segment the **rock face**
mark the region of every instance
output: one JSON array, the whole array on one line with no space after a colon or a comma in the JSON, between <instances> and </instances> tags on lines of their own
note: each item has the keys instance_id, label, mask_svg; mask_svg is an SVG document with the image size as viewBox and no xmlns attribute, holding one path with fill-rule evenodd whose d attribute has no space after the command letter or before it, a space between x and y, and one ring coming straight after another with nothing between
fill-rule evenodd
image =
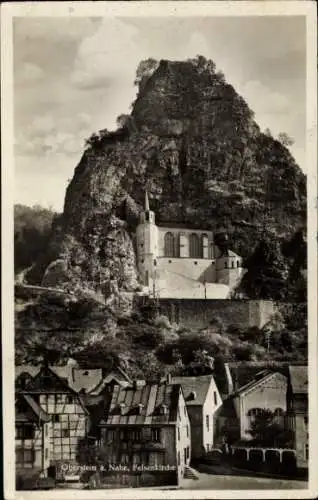
<instances>
[{"instance_id":1,"label":"rock face","mask_svg":"<svg viewBox=\"0 0 318 500\"><path fill-rule=\"evenodd\" d=\"M274 239L289 236L299 227L305 227L306 213L306 179L289 152L280 142L262 133L253 119L253 114L245 102L215 69L214 63L199 57L195 60L184 62L160 61L152 73L143 79L130 116L125 116L120 128L114 132L103 131L92 136L66 192L62 224L52 243L56 249L56 263L49 262L42 281L45 286L82 287L106 293L110 282L117 280L118 291L108 293L134 292L138 287L138 277L135 263L134 232L147 187L152 208L156 213L156 221L182 222L227 233L231 247L245 258L252 251L251 242L256 242L264 232Z\"/></svg>"}]
</instances>

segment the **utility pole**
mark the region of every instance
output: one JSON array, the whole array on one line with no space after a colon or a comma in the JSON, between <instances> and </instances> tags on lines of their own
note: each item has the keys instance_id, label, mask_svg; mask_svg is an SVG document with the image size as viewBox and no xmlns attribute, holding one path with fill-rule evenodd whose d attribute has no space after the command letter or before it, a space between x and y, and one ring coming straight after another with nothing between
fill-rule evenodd
<instances>
[{"instance_id":1,"label":"utility pole","mask_svg":"<svg viewBox=\"0 0 318 500\"><path fill-rule=\"evenodd\" d=\"M271 335L271 332L268 330L266 331L265 332L265 341L267 348L267 353L270 349Z\"/></svg>"}]
</instances>

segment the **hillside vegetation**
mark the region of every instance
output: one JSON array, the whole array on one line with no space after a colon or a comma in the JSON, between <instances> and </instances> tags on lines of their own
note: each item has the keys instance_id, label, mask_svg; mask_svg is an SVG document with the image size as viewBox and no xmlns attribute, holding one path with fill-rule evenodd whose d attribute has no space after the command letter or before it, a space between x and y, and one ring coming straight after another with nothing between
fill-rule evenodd
<instances>
[{"instance_id":1,"label":"hillside vegetation","mask_svg":"<svg viewBox=\"0 0 318 500\"><path fill-rule=\"evenodd\" d=\"M307 351L306 342L306 178L290 153L284 133L279 140L260 130L248 105L210 61L199 55L196 59L181 62L147 60L140 63L136 77L138 93L130 114L118 116L118 128L114 131L100 130L88 138L82 157L67 188L63 214L58 217L45 211L25 216L29 211L16 208L16 270L33 265L25 277L29 282L74 292L73 299L47 294L22 297L17 292L16 331L17 360L37 360L45 355L59 358L70 355L92 362L117 358L135 373L161 372L174 365L178 371L209 369L209 357L236 360L305 360ZM195 227L214 230L216 243L222 248L229 247L243 257L247 272L234 295L255 299L261 298L284 302L283 322L271 332L270 346L265 343L265 331L240 331L212 325L203 330L190 332L167 324L164 318L160 326L135 307L135 294L139 289L134 236L146 189L158 224L165 222L185 223ZM302 322L296 325L293 310L301 311Z\"/></svg>"}]
</instances>

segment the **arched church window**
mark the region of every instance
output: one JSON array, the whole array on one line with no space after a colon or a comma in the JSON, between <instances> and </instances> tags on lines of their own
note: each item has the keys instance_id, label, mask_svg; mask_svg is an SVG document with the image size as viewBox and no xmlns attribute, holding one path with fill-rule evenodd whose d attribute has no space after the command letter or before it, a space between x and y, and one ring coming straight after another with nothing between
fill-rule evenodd
<instances>
[{"instance_id":1,"label":"arched church window","mask_svg":"<svg viewBox=\"0 0 318 500\"><path fill-rule=\"evenodd\" d=\"M202 234L201 237L201 257L204 258L208 258L209 248L208 235L206 234Z\"/></svg>"},{"instance_id":2,"label":"arched church window","mask_svg":"<svg viewBox=\"0 0 318 500\"><path fill-rule=\"evenodd\" d=\"M198 235L194 233L191 233L189 237L189 254L190 258L200 258L201 256L201 251L200 253L201 248L200 241Z\"/></svg>"},{"instance_id":3,"label":"arched church window","mask_svg":"<svg viewBox=\"0 0 318 500\"><path fill-rule=\"evenodd\" d=\"M174 237L173 233L169 232L168 231L165 235L164 240L164 253L165 257L174 257Z\"/></svg>"}]
</instances>

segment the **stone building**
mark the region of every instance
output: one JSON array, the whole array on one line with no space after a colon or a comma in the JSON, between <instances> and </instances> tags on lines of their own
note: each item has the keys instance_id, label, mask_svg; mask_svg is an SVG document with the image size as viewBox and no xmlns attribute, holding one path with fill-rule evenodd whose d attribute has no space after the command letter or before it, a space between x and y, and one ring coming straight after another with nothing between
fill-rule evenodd
<instances>
[{"instance_id":1,"label":"stone building","mask_svg":"<svg viewBox=\"0 0 318 500\"><path fill-rule=\"evenodd\" d=\"M308 466L309 453L308 424L308 366L289 366L289 370L287 396L287 418L288 428L294 432L294 447L296 452L297 468L307 468Z\"/></svg>"},{"instance_id":2,"label":"stone building","mask_svg":"<svg viewBox=\"0 0 318 500\"><path fill-rule=\"evenodd\" d=\"M222 400L215 382L213 375L206 375L194 377L172 377L173 383L181 385L185 399L190 421L191 429L191 446L192 448L191 459L197 459L203 456L213 448L214 442L214 416L216 411L222 404Z\"/></svg>"},{"instance_id":3,"label":"stone building","mask_svg":"<svg viewBox=\"0 0 318 500\"><path fill-rule=\"evenodd\" d=\"M141 380L134 381L132 385L126 387L115 385L109 400L109 404L98 423L98 441L100 452L107 466L107 470L102 478L102 482L119 484L123 486L152 486L166 484L178 484L183 477L190 462L191 450L191 429L186 405L180 384L173 384L170 377L158 383L147 383Z\"/></svg>"},{"instance_id":4,"label":"stone building","mask_svg":"<svg viewBox=\"0 0 318 500\"><path fill-rule=\"evenodd\" d=\"M231 293L242 277L245 271L242 266L242 258L229 249L223 251L216 245L213 232L204 230L192 229L181 224L173 226L169 224L157 226L155 222L155 213L150 210L148 196L146 192L144 209L140 215L140 220L136 230L137 263L140 281L143 285L145 294L158 300L162 314L166 315L172 323L178 323L194 327L202 327L218 316L227 323L231 323L243 327L256 326L261 327L268 322L274 311L274 304L270 301L230 301Z\"/></svg>"},{"instance_id":5,"label":"stone building","mask_svg":"<svg viewBox=\"0 0 318 500\"><path fill-rule=\"evenodd\" d=\"M251 381L232 392L229 396L224 399L223 404L217 412L215 420L216 425L215 430L215 439L222 443L222 438L230 434L234 441L239 439L250 440L252 437L249 432L251 424L255 417L265 409L273 412L276 422L281 424L283 428L285 424L286 406L287 377L279 372L274 372L270 370L264 370L256 374ZM233 386L232 381L229 381L229 386Z\"/></svg>"}]
</instances>

